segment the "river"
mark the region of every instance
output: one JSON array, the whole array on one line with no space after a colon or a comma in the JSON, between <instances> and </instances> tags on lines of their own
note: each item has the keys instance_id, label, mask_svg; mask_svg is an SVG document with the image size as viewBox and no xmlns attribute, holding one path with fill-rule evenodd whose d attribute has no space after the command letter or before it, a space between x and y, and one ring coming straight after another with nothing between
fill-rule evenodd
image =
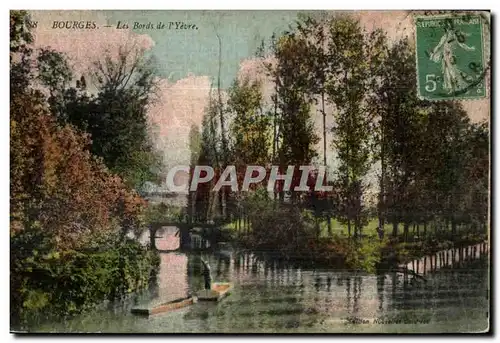
<instances>
[{"instance_id":1,"label":"river","mask_svg":"<svg viewBox=\"0 0 500 343\"><path fill-rule=\"evenodd\" d=\"M477 255L470 261L462 259L460 265L451 266L442 264L442 268L425 268L425 281L418 279L405 283L402 274L390 273L377 275L348 271L297 267L285 264L258 259L251 253L238 253L226 247L218 252L202 255L211 264L214 281L229 281L234 283L234 290L230 296L218 303L199 303L171 312L148 317L132 315L129 310L135 305L154 299L164 301L171 300L203 288L200 255L193 253L162 253L157 289L121 302L111 303L63 322L55 322L39 326L35 331L54 332L155 333L321 333L428 333L484 331L488 329L489 287L487 254ZM159 249L175 249L177 240L170 229L164 229L156 240Z\"/></svg>"}]
</instances>

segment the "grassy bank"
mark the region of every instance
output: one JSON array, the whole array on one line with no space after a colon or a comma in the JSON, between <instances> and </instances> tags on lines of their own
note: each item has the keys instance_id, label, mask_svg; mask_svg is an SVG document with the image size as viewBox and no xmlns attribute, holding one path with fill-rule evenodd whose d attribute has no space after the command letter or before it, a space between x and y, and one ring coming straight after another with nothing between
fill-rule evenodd
<instances>
[{"instance_id":1,"label":"grassy bank","mask_svg":"<svg viewBox=\"0 0 500 343\"><path fill-rule=\"evenodd\" d=\"M393 237L393 225L385 225L385 232L384 239L380 239L377 232L378 222L376 218L369 221L363 229L363 237L359 238L349 237L347 227L336 220L331 218L331 229L328 233L328 224L326 220L319 221L320 232L318 236L317 228L318 224L306 214L286 209L277 209L275 213L262 211L257 218L251 218L246 222L242 220L227 224L224 228L234 240L247 249L262 251L274 257L322 266L344 268L374 272L378 269L405 263L446 249L463 247L487 240L487 235L470 229L466 227L458 227L454 233L450 227L429 225L424 231L423 226L411 226L406 239L404 235L404 228L402 224L398 226L398 235Z\"/></svg>"}]
</instances>

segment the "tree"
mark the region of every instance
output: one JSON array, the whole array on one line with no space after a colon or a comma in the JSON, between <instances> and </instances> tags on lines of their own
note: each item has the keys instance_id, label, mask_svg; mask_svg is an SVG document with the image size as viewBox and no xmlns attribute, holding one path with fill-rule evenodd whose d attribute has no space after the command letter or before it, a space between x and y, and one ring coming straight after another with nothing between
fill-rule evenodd
<instances>
[{"instance_id":1,"label":"tree","mask_svg":"<svg viewBox=\"0 0 500 343\"><path fill-rule=\"evenodd\" d=\"M198 165L215 166L216 169L219 165L220 157L220 142L219 131L217 123L217 105L212 97L212 91L210 91L209 103L205 111L202 121L200 150L198 160ZM196 216L201 218L204 220L213 220L216 215L217 209L217 193L211 191L215 181L199 184L195 194L195 210Z\"/></svg>"},{"instance_id":2,"label":"tree","mask_svg":"<svg viewBox=\"0 0 500 343\"><path fill-rule=\"evenodd\" d=\"M161 164L160 159L153 147L151 139L151 132L147 118L147 109L154 99L156 84L153 70L143 56L144 51L120 48L117 60L108 54L101 60L95 62L92 76L97 88L97 94L89 93L84 86L85 78L80 78L78 88L67 88L64 93L64 110L68 122L82 131L90 134L92 139L91 153L103 158L104 163L114 172L121 176L130 187L140 188L147 181L155 180L155 176L159 171Z\"/></svg>"},{"instance_id":3,"label":"tree","mask_svg":"<svg viewBox=\"0 0 500 343\"><path fill-rule=\"evenodd\" d=\"M478 228L482 226L487 229L489 208L490 184L490 176L489 172L490 166L490 135L487 121L475 124L470 124L464 137L466 143L466 154L462 155L466 163L462 179L459 183L459 189L458 194L462 195L461 203L459 209L461 212L461 222L470 225L474 228Z\"/></svg>"},{"instance_id":4,"label":"tree","mask_svg":"<svg viewBox=\"0 0 500 343\"><path fill-rule=\"evenodd\" d=\"M325 106L326 86L328 81L329 73L329 62L331 58L328 51L327 46L328 38L326 30L327 30L328 20L324 17L316 18L309 16L305 16L298 24L297 30L301 37L306 40L307 48L307 60L306 65L309 69L309 83L308 88L312 95L318 95L320 98L320 111L323 117L323 166L327 165L326 115L327 117Z\"/></svg>"},{"instance_id":5,"label":"tree","mask_svg":"<svg viewBox=\"0 0 500 343\"><path fill-rule=\"evenodd\" d=\"M379 225L383 226L386 218L393 224L393 236L397 236L399 222L404 224L404 240L408 239L409 225L424 223L424 231L428 222L434 221L436 226L451 227L454 234L458 222L464 218L466 198L471 190L471 184L467 178L469 163L474 160L470 154L471 144L477 144L477 154L484 157L487 153L486 147L474 139L482 135L476 136L471 132L477 132L460 104L456 102L439 102L431 103L418 99L416 92L416 73L414 61L414 51L406 38L396 42L389 48L383 67L378 75L379 79L376 90L370 98L370 106L375 115L374 125L376 158L380 160L381 164L379 203Z\"/></svg>"},{"instance_id":6,"label":"tree","mask_svg":"<svg viewBox=\"0 0 500 343\"><path fill-rule=\"evenodd\" d=\"M193 124L190 129L189 136L189 147L191 155L190 160L191 170L192 172L200 160L201 155L202 151L202 139L201 135L200 130L197 125ZM196 206L197 204L197 191L189 191L188 200L188 215L193 221L198 222L200 214L204 211L199 211ZM192 180L193 175L191 171L189 180L189 186Z\"/></svg>"},{"instance_id":7,"label":"tree","mask_svg":"<svg viewBox=\"0 0 500 343\"><path fill-rule=\"evenodd\" d=\"M328 43L331 59L330 65L332 76L327 88L327 92L330 100L336 107L336 111L334 115L335 123L333 144L336 149L340 163L336 188L339 192L339 216L341 221L347 224L349 236L351 232L351 225L354 224L354 236L360 235L362 227L367 220L363 208L364 179L368 171L370 162L370 126L371 120L368 110L367 101L373 82L371 68L378 63L379 56L383 47L383 36L380 31L376 31L369 36L362 30L358 21L348 16L339 16L331 20L329 26L329 34L331 38Z\"/></svg>"},{"instance_id":8,"label":"tree","mask_svg":"<svg viewBox=\"0 0 500 343\"><path fill-rule=\"evenodd\" d=\"M60 127L44 106L42 97L33 92L30 97L14 98L12 113L11 130L11 234L15 235L39 229L53 238L55 246L65 249L82 247L103 234L117 232L120 228L124 231L140 226L140 214L144 205L143 200L134 192L129 192L119 177L112 175L104 165L93 157L86 148L90 142L88 136L79 134L69 126Z\"/></svg>"},{"instance_id":9,"label":"tree","mask_svg":"<svg viewBox=\"0 0 500 343\"><path fill-rule=\"evenodd\" d=\"M49 102L51 113L56 116L57 120L63 125L68 122L68 114L66 110L66 100L65 93L74 77L65 55L57 51L45 48L38 50L37 63L37 67L38 73L37 78L43 86L47 88L49 92L48 102Z\"/></svg>"},{"instance_id":10,"label":"tree","mask_svg":"<svg viewBox=\"0 0 500 343\"><path fill-rule=\"evenodd\" d=\"M233 114L233 119L231 124L232 150L230 162L239 167L244 167L247 165L265 165L270 160L269 149L271 134L269 131L270 117L262 111L263 103L260 83L256 82L252 82L247 78L240 82L236 81L229 90L228 108L229 113Z\"/></svg>"},{"instance_id":11,"label":"tree","mask_svg":"<svg viewBox=\"0 0 500 343\"><path fill-rule=\"evenodd\" d=\"M379 73L380 80L375 91L370 99L371 108L375 114L376 154L381 163L380 187L378 208L379 224L383 228L386 217L393 223L393 236L397 235L399 222L404 222L405 234L406 237L411 220L418 218L412 218L412 214L415 210L418 189L416 177L417 170L422 162L419 158L421 150L425 102L418 99L416 92L416 73L414 59L414 53L407 39L403 39L394 43L387 51L385 62Z\"/></svg>"},{"instance_id":12,"label":"tree","mask_svg":"<svg viewBox=\"0 0 500 343\"><path fill-rule=\"evenodd\" d=\"M308 87L308 70L306 66L308 56L307 51L308 47L305 40L293 33L285 33L276 43L276 86L277 107L280 114L278 124L278 134L281 142L277 149L279 168L284 172L289 165L299 166L309 164L317 155L315 147L319 140L315 132L314 124L311 117L311 99ZM296 192L292 192L292 201L296 196ZM279 192L282 199L284 192Z\"/></svg>"},{"instance_id":13,"label":"tree","mask_svg":"<svg viewBox=\"0 0 500 343\"><path fill-rule=\"evenodd\" d=\"M13 94L19 94L27 90L34 78L32 57L33 49L31 45L33 41L33 36L26 23L29 19L29 14L25 11L10 11L10 74L11 100Z\"/></svg>"},{"instance_id":14,"label":"tree","mask_svg":"<svg viewBox=\"0 0 500 343\"><path fill-rule=\"evenodd\" d=\"M435 218L441 218L447 230L451 226L454 233L459 217L460 205L468 191L470 185L469 180L465 178L467 167L472 156L469 155L470 141L469 131L471 126L469 116L458 102L440 102L431 104L428 110L423 147L424 162L427 170L424 174L426 179L426 190L434 197L429 202L432 207L432 213ZM485 153L483 149L482 156Z\"/></svg>"},{"instance_id":15,"label":"tree","mask_svg":"<svg viewBox=\"0 0 500 343\"><path fill-rule=\"evenodd\" d=\"M327 114L325 105L326 99L327 85L331 76L331 71L330 64L334 62L329 54L327 45L330 38L327 31L329 22L328 15L320 11L316 16L307 15L301 18L298 22L297 30L306 41L308 46L308 53L306 65L308 69L309 84L308 85L309 91L314 98L316 105L318 101L315 97L319 97L320 109L323 119L322 127L323 131L323 165L327 168L327 131L326 122ZM328 226L328 234L331 235L331 215L333 211L333 205L331 197L327 194L319 200L314 193L311 193L312 199L312 203L317 213L320 208L319 214L325 214Z\"/></svg>"}]
</instances>

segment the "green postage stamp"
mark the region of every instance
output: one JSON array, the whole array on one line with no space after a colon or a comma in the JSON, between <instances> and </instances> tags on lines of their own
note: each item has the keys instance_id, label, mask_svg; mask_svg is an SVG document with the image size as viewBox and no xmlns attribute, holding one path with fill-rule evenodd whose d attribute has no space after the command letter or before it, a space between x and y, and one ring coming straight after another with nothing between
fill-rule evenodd
<instances>
[{"instance_id":1,"label":"green postage stamp","mask_svg":"<svg viewBox=\"0 0 500 343\"><path fill-rule=\"evenodd\" d=\"M451 15L427 16L420 16L415 18L416 30L416 52L418 93L421 98L429 100L472 99L484 98L486 94L484 79L486 68L484 57L483 26L483 18L478 15L465 14L461 15Z\"/></svg>"}]
</instances>

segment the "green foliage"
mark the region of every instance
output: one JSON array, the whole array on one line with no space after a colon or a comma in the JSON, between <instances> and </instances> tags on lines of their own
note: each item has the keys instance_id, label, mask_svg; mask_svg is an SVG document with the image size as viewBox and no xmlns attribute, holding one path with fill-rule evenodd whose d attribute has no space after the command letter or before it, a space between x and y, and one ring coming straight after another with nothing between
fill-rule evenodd
<instances>
[{"instance_id":1,"label":"green foliage","mask_svg":"<svg viewBox=\"0 0 500 343\"><path fill-rule=\"evenodd\" d=\"M485 232L488 220L489 129L487 123L473 124L460 103L444 102L429 103L418 98L416 90L415 50L407 38L391 41L382 30L366 31L357 19L347 14L328 16L318 13L300 17L295 27L280 35L271 37L269 49L262 44L259 55L263 63L264 75L273 87L270 104L263 101L259 83L246 79L236 81L230 91L224 114L229 115L231 134L234 138L232 156L236 164L284 165L311 164L317 156L316 146L318 139L311 115L314 110L322 112L324 131L327 114L334 119L332 153L336 161L334 190L329 194L303 196L292 193L291 199L306 226L311 222L316 226L316 252L328 256L327 249L340 248L342 257L349 254L349 265L364 265L363 269L372 269L378 258L364 260L375 242L346 249L344 243L322 241L320 216L327 214L361 241L365 240L364 229L371 236L378 236L374 216L378 216L378 227L383 228L387 238L391 230L397 241L422 241L430 236L447 241L449 234L457 236L452 240L460 241L464 232L457 234L458 226L466 226L476 233ZM252 196L244 200L234 194L228 198L239 227L248 217L259 226L261 212L271 225L268 231L292 226L264 213L276 211L283 216L285 197L282 191L278 201ZM220 102L211 101L203 123L200 163L219 166L224 136L215 118L221 107ZM194 207L207 214L222 203L216 194L209 193L208 186L196 195ZM378 201L372 202L371 193L377 186L369 183L372 170L376 170L378 185ZM411 227L420 225L419 234L410 234ZM326 145L323 158L326 165ZM260 136L269 139L252 139ZM377 248L372 251L378 257Z\"/></svg>"},{"instance_id":2,"label":"green foliage","mask_svg":"<svg viewBox=\"0 0 500 343\"><path fill-rule=\"evenodd\" d=\"M199 160L201 156L202 144L202 136L199 128L197 125L193 124L190 129L189 136L189 148L191 155L191 165L194 166Z\"/></svg>"},{"instance_id":3,"label":"green foliage","mask_svg":"<svg viewBox=\"0 0 500 343\"><path fill-rule=\"evenodd\" d=\"M346 263L350 268L362 270L372 273L374 273L381 260L382 254L382 249L385 245L387 243L374 237L370 237L362 240L357 240L349 241L348 250L346 257Z\"/></svg>"},{"instance_id":4,"label":"green foliage","mask_svg":"<svg viewBox=\"0 0 500 343\"><path fill-rule=\"evenodd\" d=\"M32 81L34 77L32 74L31 61L33 36L29 28L26 24L30 18L26 11L10 11L10 74L11 96L25 91Z\"/></svg>"},{"instance_id":5,"label":"green foliage","mask_svg":"<svg viewBox=\"0 0 500 343\"><path fill-rule=\"evenodd\" d=\"M76 314L100 303L104 300L112 300L123 296L129 293L148 287L151 280L153 280L160 263L158 254L154 251L146 249L134 240L116 241L110 242L112 249L100 250L91 252L70 250L61 252L50 250L50 246L46 246L44 251L34 250L26 252L26 246L33 246L33 240L37 235L40 240L41 231L33 236L19 235L11 240L11 249L22 249L25 253L17 253L13 256L11 264L11 279L12 295L11 300L12 318L19 321L34 320L43 320L50 316L62 316ZM44 247L36 245L38 250Z\"/></svg>"},{"instance_id":6,"label":"green foliage","mask_svg":"<svg viewBox=\"0 0 500 343\"><path fill-rule=\"evenodd\" d=\"M335 135L333 142L340 164L337 175L338 215L340 220L347 223L350 235L351 221L354 225L354 232L356 236L361 234L361 229L367 222L362 200L365 189L364 178L368 172L370 165L370 127L371 117L367 109L367 99L371 89L373 74L370 70L379 63L378 58L384 42L384 36L378 31L369 36L363 31L359 22L350 16L341 16L331 20L328 24L329 34L331 38L328 42L328 47L331 57L331 68L332 72L327 85L327 91L330 101L335 104L337 110L334 115L336 124L333 131Z\"/></svg>"},{"instance_id":7,"label":"green foliage","mask_svg":"<svg viewBox=\"0 0 500 343\"><path fill-rule=\"evenodd\" d=\"M248 209L248 213L251 229L248 236L244 237L245 243L258 250L271 251L282 257L289 257L297 254L297 252L305 249L308 243L309 238L314 234L314 227L310 217L294 208L283 206L277 207L273 205L273 200L269 198L267 191L263 187L248 196L243 202L246 209Z\"/></svg>"},{"instance_id":8,"label":"green foliage","mask_svg":"<svg viewBox=\"0 0 500 343\"><path fill-rule=\"evenodd\" d=\"M249 209L250 213L257 215L259 212L267 210L269 211L273 206L273 202L268 193L266 187L258 187L255 191L248 194L242 201L244 207Z\"/></svg>"},{"instance_id":9,"label":"green foliage","mask_svg":"<svg viewBox=\"0 0 500 343\"><path fill-rule=\"evenodd\" d=\"M474 139L481 136L485 137L489 134L486 126L471 123L467 114L460 103L443 101L431 103L418 99L416 89L415 53L408 39L403 39L386 48L383 66L377 70L376 77L379 83L369 100L370 110L376 114L374 123L374 144L375 160L381 161L380 192L378 208L380 222L387 220L393 224L393 236L398 234L398 223L404 223L404 239L408 240L408 229L411 223L427 223L432 222L446 226L451 223L452 232L456 231L456 225L473 222L470 214L486 211L488 202L485 197L473 205L470 201L480 186L484 197L487 193L486 161L489 148L484 141ZM469 175L472 166L479 172ZM481 158L473 158L472 151Z\"/></svg>"},{"instance_id":10,"label":"green foliage","mask_svg":"<svg viewBox=\"0 0 500 343\"><path fill-rule=\"evenodd\" d=\"M277 133L277 152L279 165L282 167L290 165L308 165L317 155L314 145L318 143L319 138L316 134L311 115L311 109L312 101L308 87L310 82L310 72L307 66L308 46L306 40L292 33L288 33L279 38L275 43L274 51L277 62L273 72L275 84L277 107L277 122L279 129Z\"/></svg>"},{"instance_id":11,"label":"green foliage","mask_svg":"<svg viewBox=\"0 0 500 343\"><path fill-rule=\"evenodd\" d=\"M11 178L10 182L11 200L11 236L30 228L36 224L48 233L57 244L59 248L74 249L86 244L97 236L115 233L121 228L127 229L133 226L140 226L144 202L135 192L129 191L120 178L112 174L86 150L89 138L78 133L71 126L60 127L46 109L43 98L33 92L26 94L18 94L12 98L11 123Z\"/></svg>"},{"instance_id":12,"label":"green foliage","mask_svg":"<svg viewBox=\"0 0 500 343\"><path fill-rule=\"evenodd\" d=\"M91 103L92 96L84 95L81 78L78 90L66 88L72 76L64 56L52 50L40 50L36 60L32 55L32 37L25 24L27 16L25 12L12 11L11 16L11 92L10 130L11 136L10 159L11 174L10 185L11 205L10 248L11 318L13 324L34 317L74 314L107 299L113 299L147 286L155 277L160 262L157 254L122 236L130 230L141 228L145 202L115 174L88 150L90 143L88 134L79 132L67 122L70 118L82 128L92 127L92 123L75 120L92 116L91 106L78 107L79 111L64 111L78 108L65 106L77 99ZM142 161L145 150L128 150L132 163L136 163L135 157ZM140 99L144 80L140 78L135 81L139 86L130 88ZM51 92L48 100L37 88L42 84ZM131 124L131 140L143 137ZM133 97L116 97L113 101L130 101ZM138 104L119 104L134 111ZM115 128L107 126L100 129L111 133ZM122 143L117 137L116 145Z\"/></svg>"},{"instance_id":13,"label":"green foliage","mask_svg":"<svg viewBox=\"0 0 500 343\"><path fill-rule=\"evenodd\" d=\"M26 25L27 21L30 19L27 11L20 10L14 10L10 12L10 53L24 52L22 51L27 48L27 45L31 44L33 40L32 34L30 30Z\"/></svg>"},{"instance_id":14,"label":"green foliage","mask_svg":"<svg viewBox=\"0 0 500 343\"><path fill-rule=\"evenodd\" d=\"M261 91L261 85L257 82L252 82L247 78L241 82L235 81L229 92L228 108L230 113L234 113L234 118L230 130L230 136L233 140L232 145L232 163L238 166L243 165L263 165L269 160L270 134L269 129L270 119L266 114L262 112L263 103Z\"/></svg>"},{"instance_id":15,"label":"green foliage","mask_svg":"<svg viewBox=\"0 0 500 343\"><path fill-rule=\"evenodd\" d=\"M101 157L108 168L122 177L129 187L139 188L147 181L155 181L162 161L152 145L151 132L147 119L147 108L152 102L156 89L153 70L149 62L144 59L142 51L120 49L118 57L106 55L100 60L94 62L91 80L87 81L84 75L76 79L76 87L70 86L75 80L65 56L59 52L47 49L41 49L37 58L38 79L50 92L49 102L52 113L62 125L71 124L80 130L89 134L92 139L91 152L95 155ZM90 81L94 81L95 88L90 93Z\"/></svg>"},{"instance_id":16,"label":"green foliage","mask_svg":"<svg viewBox=\"0 0 500 343\"><path fill-rule=\"evenodd\" d=\"M149 204L146 210L145 215L145 222L149 224L150 223L156 223L167 222L171 221L174 222L183 220L184 213L182 208L179 207L169 206L163 203L157 204Z\"/></svg>"},{"instance_id":17,"label":"green foliage","mask_svg":"<svg viewBox=\"0 0 500 343\"><path fill-rule=\"evenodd\" d=\"M43 48L38 52L37 61L38 77L43 85L47 86L52 96L54 96L56 92L61 93L66 88L73 77L73 74L66 57L61 53L54 50Z\"/></svg>"},{"instance_id":18,"label":"green foliage","mask_svg":"<svg viewBox=\"0 0 500 343\"><path fill-rule=\"evenodd\" d=\"M383 209L385 218L392 222L397 222L408 220L410 213L414 212L417 187L416 179L417 169L422 162L416 156L422 145L423 125L424 116L422 109L425 104L417 98L414 53L407 38L396 42L388 49L383 66L380 70L380 85L371 98L372 111L379 115L378 120L375 124L376 138L376 156L381 160L383 171L381 178L381 194L379 207Z\"/></svg>"}]
</instances>

